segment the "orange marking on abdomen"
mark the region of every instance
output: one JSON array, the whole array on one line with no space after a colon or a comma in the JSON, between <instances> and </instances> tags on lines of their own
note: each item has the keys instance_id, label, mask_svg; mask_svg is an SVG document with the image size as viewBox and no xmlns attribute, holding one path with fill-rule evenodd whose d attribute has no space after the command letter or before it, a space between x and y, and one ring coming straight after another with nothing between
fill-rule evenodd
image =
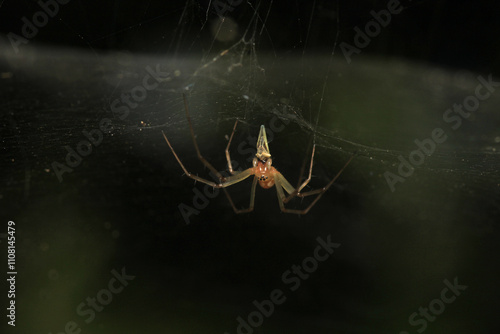
<instances>
[{"instance_id":1,"label":"orange marking on abdomen","mask_svg":"<svg viewBox=\"0 0 500 334\"><path fill-rule=\"evenodd\" d=\"M274 179L274 175L276 171L274 167L269 168L263 163L259 161L258 165L254 168L254 172L259 181L259 185L263 188L268 189L274 186L275 182Z\"/></svg>"},{"instance_id":2,"label":"orange marking on abdomen","mask_svg":"<svg viewBox=\"0 0 500 334\"><path fill-rule=\"evenodd\" d=\"M268 189L274 186L274 178L270 178L266 180L260 180L259 178L259 185L263 188Z\"/></svg>"}]
</instances>

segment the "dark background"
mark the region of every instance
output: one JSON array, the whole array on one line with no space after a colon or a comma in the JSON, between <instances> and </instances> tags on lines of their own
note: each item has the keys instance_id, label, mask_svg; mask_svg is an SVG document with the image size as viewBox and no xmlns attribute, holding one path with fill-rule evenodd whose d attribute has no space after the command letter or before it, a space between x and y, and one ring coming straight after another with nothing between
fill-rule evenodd
<instances>
[{"instance_id":1,"label":"dark background","mask_svg":"<svg viewBox=\"0 0 500 334\"><path fill-rule=\"evenodd\" d=\"M209 1L78 1L72 0L66 5L62 5L57 17L39 31L34 43L102 50L127 50L132 52L170 55L180 51L196 53L211 42L207 29L200 30L206 18L213 19L218 15L213 6L208 9ZM384 57L393 56L436 64L446 67L498 73L499 41L496 34L500 31L500 23L495 19L500 12L500 4L495 1L451 1L447 0L425 1L402 1L401 5L405 8L404 12L395 16L388 27L384 29L363 52ZM371 0L355 1L295 1L251 2L253 6L235 6L229 16L243 26L250 21L256 11L267 16L266 24L268 35L257 40L259 50L280 50L300 53L304 49L330 51L337 33L341 34L338 42L352 42L355 26L363 27L371 17L369 13L373 10L378 11L387 7L387 1ZM3 1L0 13L0 29L4 34L10 32L21 34L21 17L31 18L40 8L36 1ZM309 21L313 22L308 30Z\"/></svg>"},{"instance_id":2,"label":"dark background","mask_svg":"<svg viewBox=\"0 0 500 334\"><path fill-rule=\"evenodd\" d=\"M474 92L478 75L499 77L498 43L500 5L493 1L401 1L406 8L348 65L337 45L353 42L355 26L363 27L370 18L370 10L384 10L388 1L245 1L226 16L236 24L236 34L225 42L214 38L213 28L219 17L207 1L69 1L18 53L14 53L6 34L21 34L22 16L30 18L40 9L36 1L4 1L0 8L1 134L1 222L16 221L18 272L18 326L10 332L59 333L70 319L77 322L83 333L236 333L237 319L255 311L252 301L267 299L273 288L285 291L288 300L253 333L416 333L418 328L409 324L407 317L440 296L446 278L469 287L433 321L429 321L425 333L490 333L497 327L498 227L500 205L498 92L481 105L481 110L458 130L410 177L392 193L384 179L384 171L397 172L399 155L406 157L415 147L412 140L427 138L434 127L443 127L442 112ZM240 119L231 155L242 166L250 166L238 146L274 117L289 123L270 143L275 165L295 186L311 138L318 143L311 189L325 185L354 153L358 154L350 166L307 216L281 214L274 190L257 189L254 213L236 216L222 194L186 222L178 208L181 202L192 206L195 190L205 189L184 175L160 134L165 130L186 167L200 176L210 178L195 155L184 113L182 92L187 94L195 130L203 155L220 170L225 170L224 149L235 119ZM146 66L157 66L180 74L157 88L124 121L109 112L112 101L142 82ZM114 128L82 163L58 182L52 162L64 162L66 144L74 148L83 137L82 130L93 130L103 117L111 117ZM292 293L280 278L283 272L312 254L319 238L329 237L341 247ZM106 288L114 270L123 268L136 278L88 324L75 311L77 305ZM247 204L251 181L246 181L229 189L239 208ZM304 208L309 201L293 201L289 207ZM228 48L227 57L210 60ZM242 66L227 70L242 58ZM237 42L243 37L254 45Z\"/></svg>"}]
</instances>

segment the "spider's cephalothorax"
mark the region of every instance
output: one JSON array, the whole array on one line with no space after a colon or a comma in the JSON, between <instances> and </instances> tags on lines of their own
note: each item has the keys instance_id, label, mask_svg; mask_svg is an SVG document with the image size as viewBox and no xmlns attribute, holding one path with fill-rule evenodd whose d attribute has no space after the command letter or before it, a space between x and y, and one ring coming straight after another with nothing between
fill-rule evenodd
<instances>
[{"instance_id":1,"label":"spider's cephalothorax","mask_svg":"<svg viewBox=\"0 0 500 334\"><path fill-rule=\"evenodd\" d=\"M257 183L262 187L267 189L276 186L280 209L284 212L296 214L306 214L329 188L353 159L354 155L350 158L344 166L330 182L322 188L305 192L301 190L308 184L311 179L315 147L313 145L308 178L296 188L291 185L282 174L273 167L266 134L265 127L261 124L259 135L257 142L257 151L256 156L253 160L253 166L243 171L234 171L232 167L229 151L230 146L238 121L236 121L225 152L229 171L232 175L226 178L206 160L201 154L195 137L190 118L186 96L183 96L186 114L189 125L194 146L196 150L198 157L205 166L215 175L219 178L219 183L210 181L189 172L185 167L175 152L164 132L163 135L175 158L187 176L195 180L203 183L215 188L222 188L232 206L235 213L244 213L252 211L254 207L255 190ZM250 196L250 203L248 208L242 209L237 209L225 188L244 180L252 175L254 175ZM304 196L317 195L305 210L286 209L285 204L294 197L306 197ZM303 179L301 174L299 182ZM288 195L285 195L285 190Z\"/></svg>"}]
</instances>

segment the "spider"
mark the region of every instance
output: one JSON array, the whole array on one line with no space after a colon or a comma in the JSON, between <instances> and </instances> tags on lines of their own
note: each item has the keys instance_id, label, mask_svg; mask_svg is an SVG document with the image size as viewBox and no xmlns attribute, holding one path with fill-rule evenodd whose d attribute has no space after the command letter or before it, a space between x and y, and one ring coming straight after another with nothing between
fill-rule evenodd
<instances>
[{"instance_id":1,"label":"spider","mask_svg":"<svg viewBox=\"0 0 500 334\"><path fill-rule=\"evenodd\" d=\"M322 188L305 192L301 192L311 179L315 149L315 144L313 146L308 178L301 185L303 170L299 182L299 186L295 189L277 169L272 166L272 161L267 139L265 127L261 125L256 147L257 152L253 161L253 166L243 171L234 171L232 167L229 150L238 122L235 122L228 144L225 151L229 171L232 176L225 177L219 172L201 155L194 133L190 117L186 96L183 94L184 103L186 114L190 129L191 135L198 157L205 166L213 172L219 179L219 183L207 180L191 173L187 170L177 155L164 132L162 131L164 138L171 150L174 156L186 175L195 180L216 188L222 188L233 208L234 212L238 214L251 212L254 208L255 191L257 183L263 188L268 189L274 186L276 187L280 208L282 212L302 215L307 214L310 210L341 174L355 156L353 155L330 182ZM249 207L244 209L237 209L232 200L231 197L225 188L244 180L252 175L254 175L254 177L251 189ZM303 210L298 210L285 208L285 204L295 197L304 197L318 194L308 207ZM288 195L287 197L283 190L287 191Z\"/></svg>"}]
</instances>

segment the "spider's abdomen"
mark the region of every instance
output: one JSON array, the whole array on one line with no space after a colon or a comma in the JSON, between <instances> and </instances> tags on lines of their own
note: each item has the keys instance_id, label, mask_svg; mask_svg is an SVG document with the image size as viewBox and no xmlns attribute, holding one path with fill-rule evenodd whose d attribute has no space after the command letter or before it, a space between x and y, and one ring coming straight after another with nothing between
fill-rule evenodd
<instances>
[{"instance_id":1,"label":"spider's abdomen","mask_svg":"<svg viewBox=\"0 0 500 334\"><path fill-rule=\"evenodd\" d=\"M259 184L262 188L268 189L274 186L275 182L274 183L274 178L275 168L268 165L259 161L257 165L257 166L254 167L254 173L257 178L258 178Z\"/></svg>"},{"instance_id":2,"label":"spider's abdomen","mask_svg":"<svg viewBox=\"0 0 500 334\"><path fill-rule=\"evenodd\" d=\"M259 184L262 188L268 189L274 186L274 177L270 177L266 175L260 175L262 176L258 176Z\"/></svg>"}]
</instances>

